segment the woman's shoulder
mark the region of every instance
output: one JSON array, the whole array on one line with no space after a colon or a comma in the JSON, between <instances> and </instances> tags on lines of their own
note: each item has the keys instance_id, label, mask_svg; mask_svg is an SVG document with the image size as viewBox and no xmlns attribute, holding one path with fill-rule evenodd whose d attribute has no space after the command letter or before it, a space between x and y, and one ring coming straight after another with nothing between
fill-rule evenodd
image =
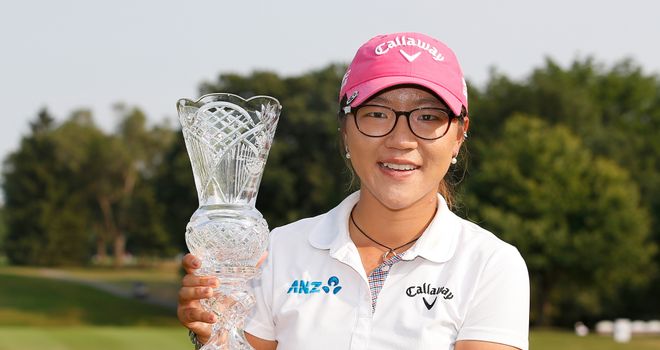
<instances>
[{"instance_id":1,"label":"woman's shoulder","mask_svg":"<svg viewBox=\"0 0 660 350\"><path fill-rule=\"evenodd\" d=\"M311 217L303 218L281 226L274 228L271 232L271 239L275 239L281 236L286 235L288 236L293 235L301 235L310 232L315 226L319 225L330 212L327 212L322 214Z\"/></svg>"},{"instance_id":2,"label":"woman's shoulder","mask_svg":"<svg viewBox=\"0 0 660 350\"><path fill-rule=\"evenodd\" d=\"M512 243L504 240L494 233L473 222L463 218L459 218L461 225L458 248L462 250L470 250L473 254L478 255L487 260L496 259L502 259L510 261L512 263L525 264L519 251Z\"/></svg>"}]
</instances>

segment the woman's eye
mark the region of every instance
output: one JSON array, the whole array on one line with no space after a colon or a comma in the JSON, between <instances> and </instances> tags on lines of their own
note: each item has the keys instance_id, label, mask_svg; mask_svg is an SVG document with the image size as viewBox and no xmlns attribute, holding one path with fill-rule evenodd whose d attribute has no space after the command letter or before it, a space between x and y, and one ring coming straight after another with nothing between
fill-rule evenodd
<instances>
[{"instance_id":1,"label":"woman's eye","mask_svg":"<svg viewBox=\"0 0 660 350\"><path fill-rule=\"evenodd\" d=\"M387 118L386 114L381 112L371 112L367 114L367 117L376 118Z\"/></svg>"},{"instance_id":2,"label":"woman's eye","mask_svg":"<svg viewBox=\"0 0 660 350\"><path fill-rule=\"evenodd\" d=\"M422 121L436 121L440 119L438 116L429 114L424 114L426 115L421 115L418 119Z\"/></svg>"}]
</instances>

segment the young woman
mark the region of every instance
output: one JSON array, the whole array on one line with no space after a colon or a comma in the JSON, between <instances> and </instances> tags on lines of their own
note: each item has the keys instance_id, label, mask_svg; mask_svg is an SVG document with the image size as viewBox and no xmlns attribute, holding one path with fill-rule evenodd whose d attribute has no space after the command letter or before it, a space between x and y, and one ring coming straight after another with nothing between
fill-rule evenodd
<instances>
[{"instance_id":1,"label":"young woman","mask_svg":"<svg viewBox=\"0 0 660 350\"><path fill-rule=\"evenodd\" d=\"M298 221L272 231L268 255L260 278L254 281L256 306L246 325L247 339L255 349L446 349L466 350L528 349L529 281L525 263L516 249L478 226L458 217L450 211L451 194L444 178L450 166L455 163L469 127L467 92L461 69L453 52L441 42L420 33L396 33L373 38L360 48L347 71L340 90L340 129L345 155L360 182L360 189L326 214ZM215 316L200 309L199 300L210 296L212 287L220 283L213 278L192 275L200 263L193 255L187 255L182 262L187 271L180 293L178 317L203 342L208 339Z\"/></svg>"}]
</instances>

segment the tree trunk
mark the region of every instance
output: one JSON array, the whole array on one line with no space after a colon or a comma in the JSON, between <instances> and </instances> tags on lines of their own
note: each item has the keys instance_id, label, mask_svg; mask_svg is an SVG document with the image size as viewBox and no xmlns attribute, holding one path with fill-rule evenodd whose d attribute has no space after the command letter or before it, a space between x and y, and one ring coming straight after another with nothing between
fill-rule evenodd
<instances>
[{"instance_id":1,"label":"tree trunk","mask_svg":"<svg viewBox=\"0 0 660 350\"><path fill-rule=\"evenodd\" d=\"M125 251L126 243L126 237L123 233L117 232L114 238L114 254L115 258L114 262L114 266L118 268L124 266L124 260L126 249Z\"/></svg>"},{"instance_id":2,"label":"tree trunk","mask_svg":"<svg viewBox=\"0 0 660 350\"><path fill-rule=\"evenodd\" d=\"M533 306L536 312L537 317L535 322L534 322L536 326L546 327L550 326L551 319L550 316L552 304L551 306L550 296L552 291L552 284L548 275L541 276L538 284L539 290L537 295L537 299Z\"/></svg>"},{"instance_id":3,"label":"tree trunk","mask_svg":"<svg viewBox=\"0 0 660 350\"><path fill-rule=\"evenodd\" d=\"M113 241L114 266L118 267L123 266L123 261L125 250L125 236L121 234L115 224L111 201L107 196L99 196L97 200L103 214L105 230L107 237Z\"/></svg>"},{"instance_id":4,"label":"tree trunk","mask_svg":"<svg viewBox=\"0 0 660 350\"><path fill-rule=\"evenodd\" d=\"M102 232L102 229L99 229L98 232L96 239L96 255L97 259L101 262L104 262L107 258L107 252L105 236L104 232Z\"/></svg>"}]
</instances>

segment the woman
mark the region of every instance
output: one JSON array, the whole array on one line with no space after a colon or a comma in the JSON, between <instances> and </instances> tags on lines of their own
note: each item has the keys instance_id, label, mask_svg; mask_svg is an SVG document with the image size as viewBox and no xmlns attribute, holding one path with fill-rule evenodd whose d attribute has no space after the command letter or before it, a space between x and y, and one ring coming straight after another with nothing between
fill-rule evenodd
<instances>
[{"instance_id":1,"label":"woman","mask_svg":"<svg viewBox=\"0 0 660 350\"><path fill-rule=\"evenodd\" d=\"M448 349L464 350L527 349L529 284L526 266L517 250L476 225L458 217L450 211L451 195L444 178L450 166L455 163L469 127L467 92L461 69L453 52L441 42L420 33L396 33L373 38L359 49L344 77L340 91L340 130L346 157L360 181L360 191L351 195L330 212L273 230L268 254L260 279L254 281L256 308L246 325L246 336L255 349ZM200 309L198 300L209 296L217 281L209 277L197 277L192 274L200 262L189 254L182 262L187 271L180 293L178 316L182 323L196 334L200 342L208 339L214 316Z\"/></svg>"}]
</instances>

